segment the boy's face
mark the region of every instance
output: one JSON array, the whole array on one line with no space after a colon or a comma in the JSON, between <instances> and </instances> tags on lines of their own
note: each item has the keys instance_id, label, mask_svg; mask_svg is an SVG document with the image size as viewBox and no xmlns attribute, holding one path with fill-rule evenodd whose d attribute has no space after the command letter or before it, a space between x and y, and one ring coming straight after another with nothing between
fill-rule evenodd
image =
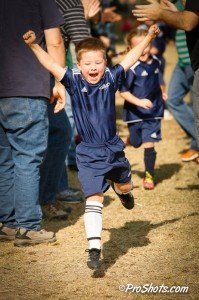
<instances>
[{"instance_id":1,"label":"boy's face","mask_svg":"<svg viewBox=\"0 0 199 300\"><path fill-rule=\"evenodd\" d=\"M143 62L147 62L150 56L151 44L149 44L144 50L142 54L139 59L139 60ZM146 36L134 36L131 40L131 46L132 48L141 42L145 37Z\"/></svg>"},{"instance_id":2,"label":"boy's face","mask_svg":"<svg viewBox=\"0 0 199 300\"><path fill-rule=\"evenodd\" d=\"M86 81L92 84L94 84L98 83L101 79L103 77L106 66L106 60L105 60L103 52L99 50L95 50L97 51L90 51L82 53L81 58L77 65Z\"/></svg>"}]
</instances>

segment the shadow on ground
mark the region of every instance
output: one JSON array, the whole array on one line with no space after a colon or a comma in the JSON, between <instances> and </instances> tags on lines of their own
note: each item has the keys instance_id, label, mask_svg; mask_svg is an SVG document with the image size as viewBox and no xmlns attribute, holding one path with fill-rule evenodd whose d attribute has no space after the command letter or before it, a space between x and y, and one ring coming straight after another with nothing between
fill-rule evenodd
<instances>
[{"instance_id":1,"label":"shadow on ground","mask_svg":"<svg viewBox=\"0 0 199 300\"><path fill-rule=\"evenodd\" d=\"M174 188L177 190L191 190L189 191L195 190L199 190L199 184L195 185L189 185L186 187L178 187Z\"/></svg>"},{"instance_id":2,"label":"shadow on ground","mask_svg":"<svg viewBox=\"0 0 199 300\"><path fill-rule=\"evenodd\" d=\"M85 208L85 202L81 202L83 203L75 204L71 205L72 209L72 211L67 220L46 220L48 219L43 220L43 227L47 229L48 230L53 231L56 233L60 230L67 227L74 225L82 216L84 214ZM114 201L114 199L110 197L106 196L105 195L104 203L104 207L106 207L111 204L112 201Z\"/></svg>"},{"instance_id":3,"label":"shadow on ground","mask_svg":"<svg viewBox=\"0 0 199 300\"><path fill-rule=\"evenodd\" d=\"M103 246L103 256L104 258L103 263L100 269L94 271L92 277L96 278L100 278L105 276L108 269L114 265L119 258L127 253L130 248L142 247L147 246L150 242L147 236L150 231L166 225L174 223L187 217L194 216L199 214L195 212L184 216L183 216L169 220L165 220L161 222L155 224L151 224L150 221L144 221L126 222L124 226L119 228L103 229L110 231L110 239Z\"/></svg>"},{"instance_id":4,"label":"shadow on ground","mask_svg":"<svg viewBox=\"0 0 199 300\"><path fill-rule=\"evenodd\" d=\"M173 163L169 164L163 164L159 166L159 167L155 169L155 179L157 185L165 180L169 179L175 174L179 172L182 167L182 165L176 163ZM144 178L144 172L139 171L134 169L133 172L133 174L135 174L141 178Z\"/></svg>"},{"instance_id":5,"label":"shadow on ground","mask_svg":"<svg viewBox=\"0 0 199 300\"><path fill-rule=\"evenodd\" d=\"M71 205L72 209L72 213L69 216L68 220L63 221L59 220L54 221L44 220L43 222L44 228L57 232L61 229L70 226L74 225L84 213L85 207L85 202L83 202L79 204L75 204ZM174 164L165 164L161 165L157 168L155 172L156 174L156 183L158 184L165 180L170 178L175 174L179 172L182 167L180 164L172 163ZM113 200L112 198L105 196L104 207L108 206ZM137 170L133 170L133 173L137 175L141 178L143 178L143 172ZM191 185L185 188L176 188L179 189L198 189L198 186L192 186ZM138 188L138 186L137 186L133 188Z\"/></svg>"}]
</instances>

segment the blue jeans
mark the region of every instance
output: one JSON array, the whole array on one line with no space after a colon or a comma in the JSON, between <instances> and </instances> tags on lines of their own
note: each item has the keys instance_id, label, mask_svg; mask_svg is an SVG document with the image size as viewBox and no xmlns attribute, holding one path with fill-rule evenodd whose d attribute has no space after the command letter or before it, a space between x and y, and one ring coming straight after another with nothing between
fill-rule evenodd
<instances>
[{"instance_id":1,"label":"blue jeans","mask_svg":"<svg viewBox=\"0 0 199 300\"><path fill-rule=\"evenodd\" d=\"M47 100L43 98L27 98L18 97L14 98L1 98L0 101L0 222L11 228L21 227L34 230L40 229L40 224L42 216L41 208L39 202L39 168L42 161L47 144L48 130L47 105Z\"/></svg>"},{"instance_id":2,"label":"blue jeans","mask_svg":"<svg viewBox=\"0 0 199 300\"><path fill-rule=\"evenodd\" d=\"M68 175L67 171L66 166L64 166L61 177L59 182L58 191L58 192L62 192L68 189L69 188L68 179Z\"/></svg>"},{"instance_id":3,"label":"blue jeans","mask_svg":"<svg viewBox=\"0 0 199 300\"><path fill-rule=\"evenodd\" d=\"M196 136L194 124L194 115L192 107L186 103L183 99L188 92L192 89L193 79L193 71L190 64L183 68L177 64L173 72L170 82L168 92L168 99L167 104L168 108L175 118L176 120L181 126L191 139L191 149L197 150L196 140Z\"/></svg>"},{"instance_id":4,"label":"blue jeans","mask_svg":"<svg viewBox=\"0 0 199 300\"><path fill-rule=\"evenodd\" d=\"M195 72L194 76L193 91L193 106L195 121L196 137L198 149L199 149L199 69Z\"/></svg>"},{"instance_id":5,"label":"blue jeans","mask_svg":"<svg viewBox=\"0 0 199 300\"><path fill-rule=\"evenodd\" d=\"M69 148L68 154L66 158L66 165L76 165L76 149L75 136L77 133L77 131L75 125L73 114L72 112L71 101L69 94L67 92L67 100L65 108L65 110L69 120L71 128L72 128L72 133L71 142Z\"/></svg>"},{"instance_id":6,"label":"blue jeans","mask_svg":"<svg viewBox=\"0 0 199 300\"><path fill-rule=\"evenodd\" d=\"M61 179L62 174L65 168L65 161L68 151L71 139L72 133L71 127L68 118L64 109L58 113L54 114L54 104L48 104L49 129L48 144L45 159L41 166L41 170L40 191L40 201L42 204L53 203L56 201L56 195L59 190L59 183ZM66 177L66 181L68 185L68 183Z\"/></svg>"}]
</instances>

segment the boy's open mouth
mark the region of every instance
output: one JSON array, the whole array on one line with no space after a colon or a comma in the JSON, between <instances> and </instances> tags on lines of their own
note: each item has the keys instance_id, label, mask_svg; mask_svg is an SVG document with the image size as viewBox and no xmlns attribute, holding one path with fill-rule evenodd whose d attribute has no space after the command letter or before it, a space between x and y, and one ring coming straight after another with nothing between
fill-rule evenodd
<instances>
[{"instance_id":1,"label":"boy's open mouth","mask_svg":"<svg viewBox=\"0 0 199 300\"><path fill-rule=\"evenodd\" d=\"M90 73L89 76L93 78L97 77L98 75L98 73Z\"/></svg>"}]
</instances>

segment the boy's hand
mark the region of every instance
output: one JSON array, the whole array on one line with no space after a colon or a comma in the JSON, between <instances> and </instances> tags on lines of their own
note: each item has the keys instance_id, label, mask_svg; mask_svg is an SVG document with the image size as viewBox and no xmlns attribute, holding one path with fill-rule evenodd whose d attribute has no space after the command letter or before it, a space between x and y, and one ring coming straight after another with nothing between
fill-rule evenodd
<instances>
[{"instance_id":1,"label":"boy's hand","mask_svg":"<svg viewBox=\"0 0 199 300\"><path fill-rule=\"evenodd\" d=\"M154 39L157 35L158 37L158 35L160 32L160 30L156 24L155 24L151 26L150 27L148 31L148 35L152 38L150 39Z\"/></svg>"},{"instance_id":2,"label":"boy's hand","mask_svg":"<svg viewBox=\"0 0 199 300\"><path fill-rule=\"evenodd\" d=\"M34 32L30 30L24 34L23 37L25 43L29 45L33 44L35 42L36 38L36 36Z\"/></svg>"},{"instance_id":3,"label":"boy's hand","mask_svg":"<svg viewBox=\"0 0 199 300\"><path fill-rule=\"evenodd\" d=\"M140 107L147 109L149 109L153 107L153 105L151 101L147 99L141 99L140 102Z\"/></svg>"}]
</instances>

